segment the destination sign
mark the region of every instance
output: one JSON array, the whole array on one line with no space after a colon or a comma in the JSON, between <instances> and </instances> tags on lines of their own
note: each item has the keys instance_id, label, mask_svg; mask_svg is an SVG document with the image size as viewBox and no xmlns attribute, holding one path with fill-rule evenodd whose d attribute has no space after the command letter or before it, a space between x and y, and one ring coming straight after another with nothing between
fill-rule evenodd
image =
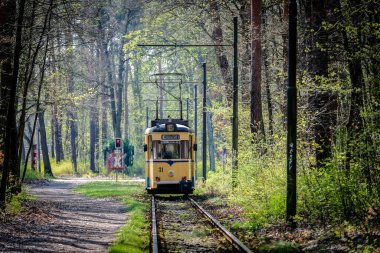
<instances>
[{"instance_id":1,"label":"destination sign","mask_svg":"<svg viewBox=\"0 0 380 253\"><path fill-rule=\"evenodd\" d=\"M179 140L180 138L180 136L178 135L162 135L162 140Z\"/></svg>"}]
</instances>

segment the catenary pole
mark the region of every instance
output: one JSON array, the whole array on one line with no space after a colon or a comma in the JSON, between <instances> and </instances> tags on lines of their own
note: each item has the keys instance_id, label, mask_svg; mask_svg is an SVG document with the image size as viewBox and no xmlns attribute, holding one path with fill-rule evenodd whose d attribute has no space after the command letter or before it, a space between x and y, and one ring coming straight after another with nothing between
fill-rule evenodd
<instances>
[{"instance_id":1,"label":"catenary pole","mask_svg":"<svg viewBox=\"0 0 380 253\"><path fill-rule=\"evenodd\" d=\"M203 180L206 180L207 174L207 141L206 122L206 98L207 82L206 67L206 63L203 63L203 120L202 125L203 123L202 136L202 168Z\"/></svg>"},{"instance_id":2,"label":"catenary pole","mask_svg":"<svg viewBox=\"0 0 380 253\"><path fill-rule=\"evenodd\" d=\"M233 176L233 184L235 184L235 177L236 171L238 167L238 160L237 162L238 154L238 21L237 17L234 17L233 20L234 29L233 44L233 53L234 57L233 68L233 106L232 129L232 148L233 160L232 164Z\"/></svg>"},{"instance_id":3,"label":"catenary pole","mask_svg":"<svg viewBox=\"0 0 380 253\"><path fill-rule=\"evenodd\" d=\"M287 137L287 189L286 212L286 221L294 228L296 225L294 218L296 214L296 177L297 133L297 99L296 76L296 70L297 64L296 60L297 46L297 5L296 0L289 0L289 40L288 49L289 47L288 60L289 64L288 71L288 80L287 95L288 99L287 104L287 124L288 128Z\"/></svg>"}]
</instances>

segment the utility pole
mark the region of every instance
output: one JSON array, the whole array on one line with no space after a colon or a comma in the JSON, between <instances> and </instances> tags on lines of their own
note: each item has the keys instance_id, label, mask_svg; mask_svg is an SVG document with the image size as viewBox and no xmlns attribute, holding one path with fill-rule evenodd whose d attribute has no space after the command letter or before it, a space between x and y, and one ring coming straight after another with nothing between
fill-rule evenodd
<instances>
[{"instance_id":1,"label":"utility pole","mask_svg":"<svg viewBox=\"0 0 380 253\"><path fill-rule=\"evenodd\" d=\"M296 55L297 49L297 5L296 0L289 0L289 28L288 61L289 65L288 70L288 80L287 95L288 99L287 104L287 123L288 127L287 138L287 190L286 213L286 221L290 224L292 228L296 228L296 223L294 219L296 212L296 177L297 133L297 99L296 76L297 59Z\"/></svg>"},{"instance_id":2,"label":"utility pole","mask_svg":"<svg viewBox=\"0 0 380 253\"><path fill-rule=\"evenodd\" d=\"M203 63L203 116L202 142L202 166L203 180L206 180L207 174L207 133L206 128L207 130L206 121L206 94L207 84L206 67L206 63Z\"/></svg>"},{"instance_id":3,"label":"utility pole","mask_svg":"<svg viewBox=\"0 0 380 253\"><path fill-rule=\"evenodd\" d=\"M238 154L238 21L237 17L234 17L233 20L234 29L233 52L234 57L233 72L233 106L232 129L232 154L233 158L232 162L233 178L233 186L235 183L235 179L236 171L238 168L238 160L237 162Z\"/></svg>"}]
</instances>

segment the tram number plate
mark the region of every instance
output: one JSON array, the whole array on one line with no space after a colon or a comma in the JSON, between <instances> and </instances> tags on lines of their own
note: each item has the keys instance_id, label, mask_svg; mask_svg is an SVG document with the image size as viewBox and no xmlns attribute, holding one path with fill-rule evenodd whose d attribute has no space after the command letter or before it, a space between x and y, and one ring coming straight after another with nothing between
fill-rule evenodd
<instances>
[{"instance_id":1,"label":"tram number plate","mask_svg":"<svg viewBox=\"0 0 380 253\"><path fill-rule=\"evenodd\" d=\"M158 170L159 172L163 172L164 170L164 168L163 167L159 167Z\"/></svg>"}]
</instances>

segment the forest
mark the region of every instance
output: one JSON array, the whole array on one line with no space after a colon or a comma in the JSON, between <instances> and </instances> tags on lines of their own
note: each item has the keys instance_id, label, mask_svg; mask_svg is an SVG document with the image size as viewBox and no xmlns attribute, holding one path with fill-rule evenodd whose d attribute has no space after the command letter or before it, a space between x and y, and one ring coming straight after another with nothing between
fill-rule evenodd
<instances>
[{"instance_id":1,"label":"forest","mask_svg":"<svg viewBox=\"0 0 380 253\"><path fill-rule=\"evenodd\" d=\"M380 3L376 0L84 0L0 0L0 209L1 217L12 215L7 210L17 196L23 193L29 181L71 176L96 177L107 175L105 151L116 138L121 138L134 146L133 165L124 170L125 178L145 178L144 133L148 123L156 117L156 108L160 118L179 118L177 98L180 94L183 101L183 114L195 132L199 149L196 155L197 194L217 196L236 209L244 222L236 223L235 230L265 233L262 228L279 226L287 231L288 227L318 227L325 231L335 231L335 238L353 233L351 240L366 246L357 248L357 252L379 252L380 243ZM234 28L234 17L237 21L236 34ZM204 91L204 77L208 85Z\"/></svg>"}]
</instances>

